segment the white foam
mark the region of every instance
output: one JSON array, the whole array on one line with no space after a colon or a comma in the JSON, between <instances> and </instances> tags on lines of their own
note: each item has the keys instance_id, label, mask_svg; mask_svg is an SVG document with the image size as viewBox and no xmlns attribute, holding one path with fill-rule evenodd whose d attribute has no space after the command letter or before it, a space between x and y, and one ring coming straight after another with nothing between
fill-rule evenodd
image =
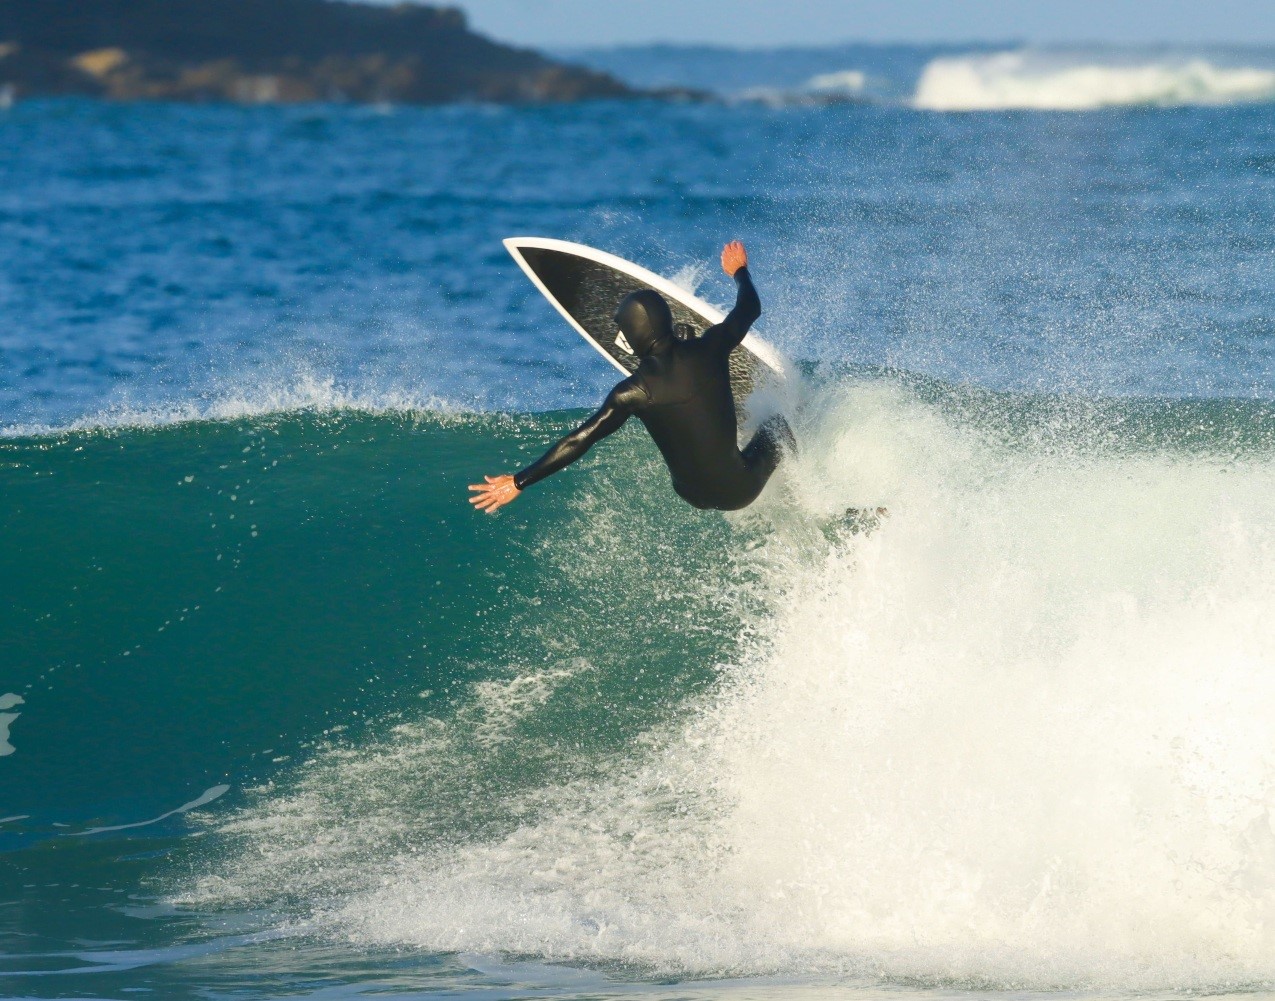
<instances>
[{"instance_id":1,"label":"white foam","mask_svg":"<svg viewBox=\"0 0 1275 1001\"><path fill-rule=\"evenodd\" d=\"M911 102L917 108L941 111L1029 109L1046 110L1084 110L1127 105L1211 105L1273 100L1275 96L1275 69L1246 66L1221 66L1202 58L1120 59L1098 55L1045 53L1021 51L933 59L924 69Z\"/></svg>"},{"instance_id":2,"label":"white foam","mask_svg":"<svg viewBox=\"0 0 1275 1001\"><path fill-rule=\"evenodd\" d=\"M1015 988L1100 987L1185 990L1275 983L1275 763L1269 742L1275 687L1275 463L1155 453L1117 456L1056 447L1012 450L887 387L854 386L811 415L802 455L787 484L738 522L772 519L759 544L733 554L743 587L736 608L747 651L714 692L602 778L551 779L529 792L492 775L548 745L520 745L516 722L533 718L581 665L546 666L478 694L456 719L404 727L385 747L337 750L315 760L292 791L238 817L228 828L249 840L242 857L204 882L191 901L253 903L296 892L318 909L318 926L359 943L625 963L675 975L788 972ZM883 530L826 544L820 526L847 504L882 503L892 512ZM510 823L483 825L494 794ZM572 627L549 616L543 629Z\"/></svg>"}]
</instances>

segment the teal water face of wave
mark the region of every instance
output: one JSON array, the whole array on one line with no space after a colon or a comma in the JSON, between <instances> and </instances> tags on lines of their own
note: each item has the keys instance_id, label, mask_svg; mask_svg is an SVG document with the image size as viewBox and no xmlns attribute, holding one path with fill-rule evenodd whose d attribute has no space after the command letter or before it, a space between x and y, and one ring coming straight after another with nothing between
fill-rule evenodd
<instances>
[{"instance_id":1,"label":"teal water face of wave","mask_svg":"<svg viewBox=\"0 0 1275 1001\"><path fill-rule=\"evenodd\" d=\"M304 776L330 754L354 770L339 783L353 796L324 821L334 843L354 823L370 874L404 842L381 826L384 817L414 818L413 837L444 845L506 835L520 820L514 801L547 784L606 773L606 763L708 682L737 639L716 599L737 588L710 556L730 549L731 527L674 504L658 459L629 431L581 466L589 489L565 480L544 485L515 518L478 516L467 505L466 483L527 458L575 414L520 417L314 411L226 421L196 421L6 440L0 494L6 498L3 630L20 671L3 679L19 698L4 789L5 899L17 903L0 970L31 992L90 982L183 991L192 983L180 966L194 956L221 956L211 980L237 977L244 946L257 973L281 926L155 903L225 866L226 838L192 840L211 851L187 854L176 837L205 809L232 811ZM422 733L411 777L379 775L360 758L407 732ZM332 893L293 867L295 876L269 904L283 927ZM497 691L513 692L507 722L487 720L466 733L474 703ZM351 971L312 956L319 977L353 977ZM217 930L247 922L257 938L226 940ZM508 731L524 716L518 739L499 746L487 731ZM448 719L453 748L426 739ZM308 825L302 843L327 837Z\"/></svg>"},{"instance_id":2,"label":"teal water face of wave","mask_svg":"<svg viewBox=\"0 0 1275 1001\"><path fill-rule=\"evenodd\" d=\"M64 902L4 959L13 974L45 970L38 991L71 983L250 985L262 994L329 984L417 991L539 977L497 956L582 966L596 994L659 978L797 977L805 983L1166 990L1269 986L1270 770L1264 734L1275 703L1270 622L1275 472L1266 407L1234 404L1093 404L990 396L911 380L840 377L813 388L800 425L803 450L754 510L724 519L675 504L654 450L635 428L493 519L466 510L463 488L477 469L505 469L534 452L572 413L526 418L328 411L9 440L5 445L6 537L21 541L4 578L22 580L4 627L42 657L39 672L11 686L25 700L11 729L18 819L0 828L20 852L5 887L14 899ZM889 505L889 518L872 534L851 533L840 512L869 502ZM58 571L13 576L38 561Z\"/></svg>"},{"instance_id":3,"label":"teal water face of wave","mask_svg":"<svg viewBox=\"0 0 1275 1001\"><path fill-rule=\"evenodd\" d=\"M575 649L579 655L622 626L637 648L649 646L676 575L636 596L602 563L594 578L563 581L557 564L579 549L578 537L605 537L606 531L560 509L571 485L552 484L522 509L532 526L473 516L466 505L466 483L528 456L564 418L422 417L331 413L68 434L6 441L3 577L11 583L0 626L24 675L8 681L25 700L12 737L23 751L6 763L13 805L33 817L21 829L46 830L49 823L96 823L160 812L198 783L213 785L248 768L298 753L298 743L354 732L395 706L446 703L473 680ZM594 608L563 635L545 636L540 610L578 592L590 593ZM625 554L616 539L609 552L645 580L644 564L675 544L676 529ZM649 468L648 497L664 490L664 476ZM606 458L616 464L633 444L622 439ZM689 518L670 503L664 514L675 527Z\"/></svg>"}]
</instances>

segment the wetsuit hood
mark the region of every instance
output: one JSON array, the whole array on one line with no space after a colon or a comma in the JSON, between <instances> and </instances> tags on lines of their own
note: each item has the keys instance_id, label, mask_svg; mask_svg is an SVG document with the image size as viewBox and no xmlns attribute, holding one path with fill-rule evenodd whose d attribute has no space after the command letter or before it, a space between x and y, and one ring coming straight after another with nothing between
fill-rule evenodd
<instances>
[{"instance_id":1,"label":"wetsuit hood","mask_svg":"<svg viewBox=\"0 0 1275 1001\"><path fill-rule=\"evenodd\" d=\"M631 293L622 300L615 315L615 321L636 356L643 357L651 353L665 350L672 344L674 337L673 320L671 310L667 302L659 293L648 288Z\"/></svg>"}]
</instances>

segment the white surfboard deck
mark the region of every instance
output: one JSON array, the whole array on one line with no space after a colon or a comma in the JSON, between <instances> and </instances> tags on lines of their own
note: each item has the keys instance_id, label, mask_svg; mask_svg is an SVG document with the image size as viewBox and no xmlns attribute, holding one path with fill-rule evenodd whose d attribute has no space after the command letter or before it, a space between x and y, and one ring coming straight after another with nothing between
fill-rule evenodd
<instances>
[{"instance_id":1,"label":"white surfboard deck","mask_svg":"<svg viewBox=\"0 0 1275 1001\"><path fill-rule=\"evenodd\" d=\"M696 336L724 319L724 313L667 279L622 258L581 244L541 237L514 237L503 240L505 247L534 284L566 320L587 341L621 372L632 375L639 363L613 321L620 299L638 289L653 289L668 299L680 336ZM758 384L787 376L779 352L752 331L730 355L730 378L737 405L741 406Z\"/></svg>"}]
</instances>

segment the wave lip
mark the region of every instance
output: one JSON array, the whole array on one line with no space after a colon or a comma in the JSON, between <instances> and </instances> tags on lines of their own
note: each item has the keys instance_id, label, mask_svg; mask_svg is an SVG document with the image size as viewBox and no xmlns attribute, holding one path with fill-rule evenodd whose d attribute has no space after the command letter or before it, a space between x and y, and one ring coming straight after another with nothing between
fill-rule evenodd
<instances>
[{"instance_id":1,"label":"wave lip","mask_svg":"<svg viewBox=\"0 0 1275 1001\"><path fill-rule=\"evenodd\" d=\"M1202 57L1116 58L1099 54L1048 54L1020 51L933 59L927 64L918 81L912 103L917 109L941 111L1005 110L1092 110L1107 107L1147 105L1154 106L1223 105L1275 100L1275 69L1250 66L1223 66Z\"/></svg>"},{"instance_id":2,"label":"wave lip","mask_svg":"<svg viewBox=\"0 0 1275 1001\"><path fill-rule=\"evenodd\" d=\"M459 407L426 391L341 385L334 376L303 372L245 387L230 387L198 398L135 406L124 403L76 419L55 423L0 423L0 441L19 438L42 437L66 433L151 428L199 422L231 421L307 411L319 412L418 413L448 414L461 412Z\"/></svg>"}]
</instances>

